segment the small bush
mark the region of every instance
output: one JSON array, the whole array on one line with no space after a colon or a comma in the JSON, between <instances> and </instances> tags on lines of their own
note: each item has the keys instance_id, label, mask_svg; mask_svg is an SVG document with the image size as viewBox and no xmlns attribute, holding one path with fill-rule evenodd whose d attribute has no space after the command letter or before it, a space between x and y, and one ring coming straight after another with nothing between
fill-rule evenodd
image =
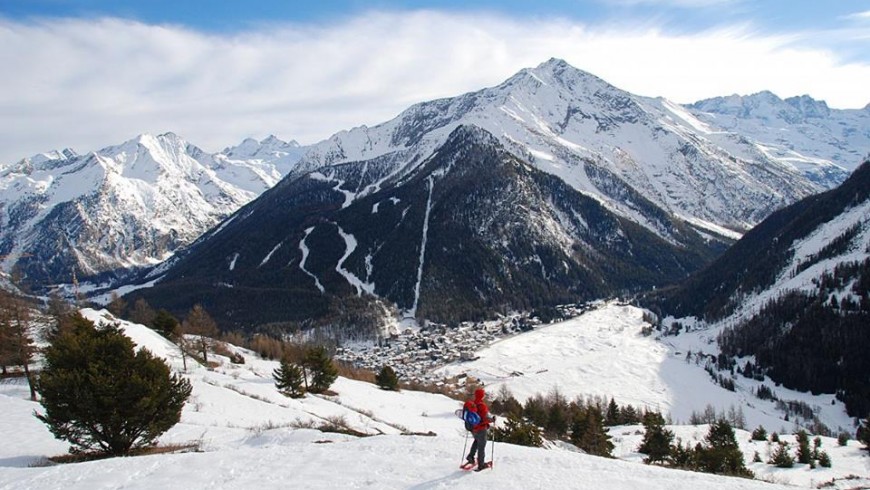
<instances>
[{"instance_id":1,"label":"small bush","mask_svg":"<svg viewBox=\"0 0 870 490\"><path fill-rule=\"evenodd\" d=\"M539 447L543 445L543 441L540 429L532 423L527 422L513 414L509 414L503 427L496 427L493 431L493 438L498 441L512 444L535 447Z\"/></svg>"},{"instance_id":2,"label":"small bush","mask_svg":"<svg viewBox=\"0 0 870 490\"><path fill-rule=\"evenodd\" d=\"M789 446L787 442L781 441L768 462L768 463L780 468L792 468L794 465L794 459L789 452Z\"/></svg>"},{"instance_id":3,"label":"small bush","mask_svg":"<svg viewBox=\"0 0 870 490\"><path fill-rule=\"evenodd\" d=\"M399 391L399 386L398 377L395 371L389 366L384 365L376 377L376 384L382 389L392 391Z\"/></svg>"},{"instance_id":4,"label":"small bush","mask_svg":"<svg viewBox=\"0 0 870 490\"><path fill-rule=\"evenodd\" d=\"M841 446L847 446L848 442L849 441L851 437L849 433L847 432L840 432L837 439L838 441L838 445Z\"/></svg>"},{"instance_id":5,"label":"small bush","mask_svg":"<svg viewBox=\"0 0 870 490\"><path fill-rule=\"evenodd\" d=\"M830 468L832 464L831 458L830 457L826 451L821 451L819 454L818 462L819 466L826 468Z\"/></svg>"},{"instance_id":6,"label":"small bush","mask_svg":"<svg viewBox=\"0 0 870 490\"><path fill-rule=\"evenodd\" d=\"M759 441L765 441L767 438L767 432L763 426L759 425L752 433L752 440Z\"/></svg>"}]
</instances>

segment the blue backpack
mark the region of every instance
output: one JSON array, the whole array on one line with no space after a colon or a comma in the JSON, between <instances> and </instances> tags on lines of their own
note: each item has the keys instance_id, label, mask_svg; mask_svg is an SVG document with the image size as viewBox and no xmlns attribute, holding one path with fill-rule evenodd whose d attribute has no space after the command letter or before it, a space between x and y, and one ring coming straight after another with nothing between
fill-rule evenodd
<instances>
[{"instance_id":1,"label":"blue backpack","mask_svg":"<svg viewBox=\"0 0 870 490\"><path fill-rule=\"evenodd\" d=\"M474 426L478 425L481 421L480 415L473 411L469 410L465 407L463 407L461 417L464 421L466 430L472 431Z\"/></svg>"}]
</instances>

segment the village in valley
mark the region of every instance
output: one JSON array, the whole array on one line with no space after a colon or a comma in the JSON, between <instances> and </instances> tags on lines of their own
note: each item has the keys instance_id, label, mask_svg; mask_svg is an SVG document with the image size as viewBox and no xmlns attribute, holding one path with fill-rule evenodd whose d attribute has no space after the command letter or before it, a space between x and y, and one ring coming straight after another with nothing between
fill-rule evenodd
<instances>
[{"instance_id":1,"label":"village in valley","mask_svg":"<svg viewBox=\"0 0 870 490\"><path fill-rule=\"evenodd\" d=\"M371 343L351 343L338 348L335 355L335 359L360 368L376 372L385 366L391 366L403 382L429 384L441 386L451 382L433 372L438 368L451 363L476 360L476 351L502 339L531 330L540 325L578 316L594 307L594 303L561 305L543 315L533 313L516 313L485 322L462 322L455 326L429 322L420 329L407 328ZM452 381L457 387L465 384L465 376Z\"/></svg>"}]
</instances>

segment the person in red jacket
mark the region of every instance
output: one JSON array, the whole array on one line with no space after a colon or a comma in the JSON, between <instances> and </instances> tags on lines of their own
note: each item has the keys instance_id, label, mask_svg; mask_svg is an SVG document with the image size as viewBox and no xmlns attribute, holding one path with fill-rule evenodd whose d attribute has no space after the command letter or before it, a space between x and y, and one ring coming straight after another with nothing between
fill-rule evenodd
<instances>
[{"instance_id":1,"label":"person in red jacket","mask_svg":"<svg viewBox=\"0 0 870 490\"><path fill-rule=\"evenodd\" d=\"M473 440L470 452L466 459L469 464L474 464L475 460L475 453L477 453L477 469L474 471L479 471L488 467L485 461L485 449L488 429L491 423L495 421L495 416L490 415L487 404L484 402L485 392L483 388L478 388L474 394L474 401L470 400L466 401L464 407L469 410L477 413L480 417L480 422L472 428Z\"/></svg>"}]
</instances>

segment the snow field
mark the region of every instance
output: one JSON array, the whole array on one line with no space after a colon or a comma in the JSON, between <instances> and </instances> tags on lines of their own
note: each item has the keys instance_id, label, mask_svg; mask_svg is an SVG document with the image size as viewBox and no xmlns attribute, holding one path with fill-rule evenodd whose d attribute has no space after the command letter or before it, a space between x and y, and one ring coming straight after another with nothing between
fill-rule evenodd
<instances>
[{"instance_id":1,"label":"snow field","mask_svg":"<svg viewBox=\"0 0 870 490\"><path fill-rule=\"evenodd\" d=\"M611 429L617 448L613 454L628 461L592 457L554 444L550 449L529 448L497 443L488 445L488 454L494 454L496 469L482 473L464 472L457 468L469 442L454 412L461 403L443 396L411 391L387 392L363 382L339 378L331 388L336 396L310 396L295 401L277 393L270 374L279 363L259 359L248 350L229 347L245 356L246 364L233 366L223 356L214 356L221 364L212 370L192 363L186 375L193 385L193 395L183 411L181 422L161 438L162 444L199 442L201 452L121 458L66 465L30 467L48 456L65 453L66 444L56 440L32 414L40 406L27 400L26 384L0 384L0 430L6 443L0 446L0 490L146 488L222 489L319 488L427 489L444 488L525 489L579 488L624 490L721 488L725 490L786 488L755 481L652 467L636 463L637 427L619 427ZM120 321L125 332L137 344L166 359L176 371L182 370L179 349L146 327ZM813 470L808 473L814 481L827 481L847 470L860 475L860 464L868 464L865 456L854 457L854 466L831 440L825 439L822 447L833 456L835 473ZM363 437L321 432L312 428L327 420L373 436ZM704 438L706 427L674 428L683 439ZM114 320L106 311L83 310L88 319ZM856 444L841 450L858 453ZM626 323L635 312L624 310ZM740 441L748 440L748 433L739 432ZM805 479L792 478L791 483L803 484Z\"/></svg>"}]
</instances>

